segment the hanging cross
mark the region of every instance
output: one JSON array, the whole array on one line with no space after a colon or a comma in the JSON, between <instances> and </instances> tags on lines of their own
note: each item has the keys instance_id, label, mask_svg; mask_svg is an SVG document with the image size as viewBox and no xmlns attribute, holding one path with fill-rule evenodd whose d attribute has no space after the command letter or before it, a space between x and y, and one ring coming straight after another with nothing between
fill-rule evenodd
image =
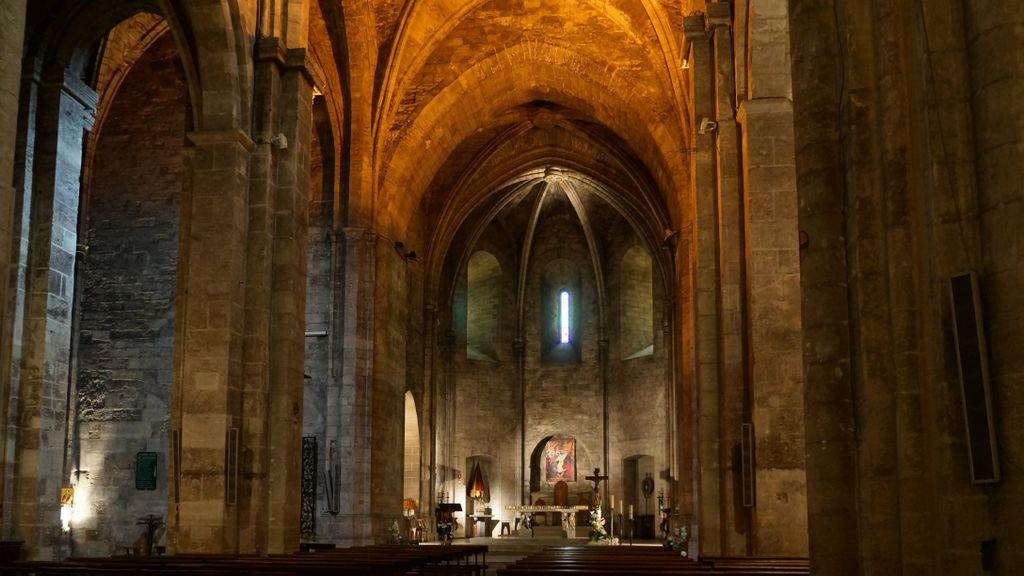
<instances>
[{"instance_id":1,"label":"hanging cross","mask_svg":"<svg viewBox=\"0 0 1024 576\"><path fill-rule=\"evenodd\" d=\"M600 468L595 468L593 475L589 476L585 476L585 480L591 480L594 484L594 506L597 506L601 504L600 482L608 479L608 475L600 475Z\"/></svg>"}]
</instances>

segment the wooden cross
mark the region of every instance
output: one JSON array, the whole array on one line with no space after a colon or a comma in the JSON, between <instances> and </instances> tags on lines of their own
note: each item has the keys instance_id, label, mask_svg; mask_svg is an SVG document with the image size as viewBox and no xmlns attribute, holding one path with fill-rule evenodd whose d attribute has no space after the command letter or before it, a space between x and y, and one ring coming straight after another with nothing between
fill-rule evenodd
<instances>
[{"instance_id":1,"label":"wooden cross","mask_svg":"<svg viewBox=\"0 0 1024 576\"><path fill-rule=\"evenodd\" d=\"M589 476L585 476L585 479L592 481L594 484L594 501L593 505L596 506L601 504L600 482L608 479L608 475L600 475L600 468L595 468L593 475Z\"/></svg>"}]
</instances>

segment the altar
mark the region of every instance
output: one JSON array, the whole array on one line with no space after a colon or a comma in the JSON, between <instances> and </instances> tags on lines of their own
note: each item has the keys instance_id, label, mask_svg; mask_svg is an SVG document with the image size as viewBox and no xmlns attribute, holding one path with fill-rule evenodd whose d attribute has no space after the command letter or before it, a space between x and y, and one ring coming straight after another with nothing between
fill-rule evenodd
<instances>
[{"instance_id":1,"label":"altar","mask_svg":"<svg viewBox=\"0 0 1024 576\"><path fill-rule=\"evenodd\" d=\"M530 519L533 513L542 512L546 513L551 512L556 512L560 513L561 519L561 526L559 530L562 538L574 538L576 533L576 511L589 510L589 506L585 505L566 506L552 505L506 505L505 509L509 511L524 515L526 519ZM536 530L528 520L525 524L520 524L519 531L520 536L522 537L524 528L530 529L530 538L535 535Z\"/></svg>"},{"instance_id":2,"label":"altar","mask_svg":"<svg viewBox=\"0 0 1024 576\"><path fill-rule=\"evenodd\" d=\"M469 537L485 537L490 536L490 533L494 526L491 514L471 514L470 517L472 523L470 527L473 530Z\"/></svg>"}]
</instances>

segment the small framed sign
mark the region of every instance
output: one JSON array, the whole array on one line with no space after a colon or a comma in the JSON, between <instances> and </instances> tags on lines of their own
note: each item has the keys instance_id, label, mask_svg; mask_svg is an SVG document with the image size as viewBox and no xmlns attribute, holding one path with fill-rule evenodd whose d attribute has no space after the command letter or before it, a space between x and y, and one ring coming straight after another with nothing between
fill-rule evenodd
<instances>
[{"instance_id":1,"label":"small framed sign","mask_svg":"<svg viewBox=\"0 0 1024 576\"><path fill-rule=\"evenodd\" d=\"M158 452L138 452L136 456L135 483L136 490L156 490L157 482L157 470Z\"/></svg>"}]
</instances>

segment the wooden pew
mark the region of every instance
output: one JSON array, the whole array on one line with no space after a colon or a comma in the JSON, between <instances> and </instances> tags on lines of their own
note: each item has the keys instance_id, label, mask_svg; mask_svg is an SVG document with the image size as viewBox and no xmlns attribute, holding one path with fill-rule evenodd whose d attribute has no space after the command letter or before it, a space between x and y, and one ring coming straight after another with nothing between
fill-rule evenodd
<instances>
[{"instance_id":1,"label":"wooden pew","mask_svg":"<svg viewBox=\"0 0 1024 576\"><path fill-rule=\"evenodd\" d=\"M242 574L252 574L260 576L334 576L338 574L406 576L412 574L447 576L483 576L486 570L486 546L447 546L386 545L320 550L273 556L202 554L161 556L118 556L106 558L75 558L62 562L19 562L0 567L0 573L15 576L96 576L108 574L128 574L222 576Z\"/></svg>"},{"instance_id":2,"label":"wooden pew","mask_svg":"<svg viewBox=\"0 0 1024 576\"><path fill-rule=\"evenodd\" d=\"M722 557L704 558L697 562L668 549L646 547L587 546L583 547L553 547L519 560L512 565L497 571L498 576L518 576L526 574L561 574L577 576L604 576L612 574L632 574L646 576L662 576L666 575L699 576L723 575L734 576L808 576L810 564L806 558L784 557Z\"/></svg>"}]
</instances>

